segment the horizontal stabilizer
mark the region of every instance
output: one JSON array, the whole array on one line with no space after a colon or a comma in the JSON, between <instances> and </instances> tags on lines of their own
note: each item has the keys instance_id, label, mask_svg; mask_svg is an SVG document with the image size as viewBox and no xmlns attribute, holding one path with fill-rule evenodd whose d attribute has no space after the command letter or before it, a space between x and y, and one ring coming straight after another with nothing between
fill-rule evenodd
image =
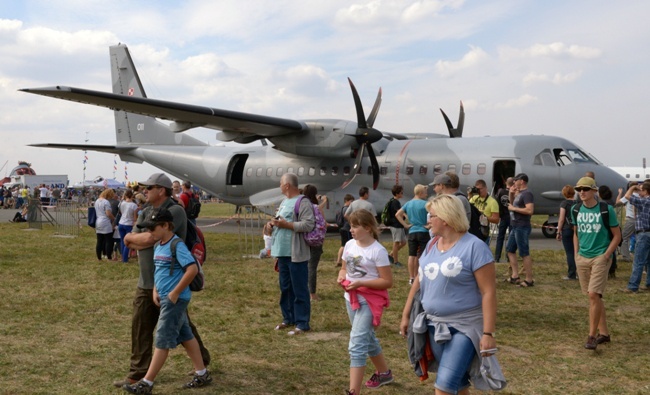
<instances>
[{"instance_id":1,"label":"horizontal stabilizer","mask_svg":"<svg viewBox=\"0 0 650 395\"><path fill-rule=\"evenodd\" d=\"M120 154L125 153L135 148L127 147L120 147L113 145L98 145L76 144L64 144L46 143L41 144L29 144L28 146L44 148L69 149L67 150L85 150L103 152L115 154Z\"/></svg>"}]
</instances>

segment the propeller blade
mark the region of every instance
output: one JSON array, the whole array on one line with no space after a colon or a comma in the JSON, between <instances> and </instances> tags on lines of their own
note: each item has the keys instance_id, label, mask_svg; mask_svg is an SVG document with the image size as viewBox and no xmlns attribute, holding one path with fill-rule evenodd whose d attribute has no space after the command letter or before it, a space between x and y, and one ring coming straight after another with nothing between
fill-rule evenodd
<instances>
[{"instance_id":1,"label":"propeller blade","mask_svg":"<svg viewBox=\"0 0 650 395\"><path fill-rule=\"evenodd\" d=\"M351 170L349 178L342 184L341 189L343 189L347 187L354 179L357 175L359 171L363 157L366 146L366 144L365 143L360 145L353 168Z\"/></svg>"},{"instance_id":2,"label":"propeller blade","mask_svg":"<svg viewBox=\"0 0 650 395\"><path fill-rule=\"evenodd\" d=\"M460 104L460 108L458 124L456 128L453 127L453 125L443 110L441 108L440 110L447 126L450 138L458 138L462 136L464 125L465 114L463 105L461 100Z\"/></svg>"},{"instance_id":3,"label":"propeller blade","mask_svg":"<svg viewBox=\"0 0 650 395\"><path fill-rule=\"evenodd\" d=\"M350 78L348 78L349 83L351 88L355 105L357 116L357 122L358 128L364 129L368 128L365 117L361 101L355 86L352 82Z\"/></svg>"},{"instance_id":4,"label":"propeller blade","mask_svg":"<svg viewBox=\"0 0 650 395\"><path fill-rule=\"evenodd\" d=\"M379 166L373 149L371 145L368 145L368 153L371 163L372 172L373 180L373 190L376 190L378 186L380 177L379 170Z\"/></svg>"},{"instance_id":5,"label":"propeller blade","mask_svg":"<svg viewBox=\"0 0 650 395\"><path fill-rule=\"evenodd\" d=\"M367 125L372 128L376 119L381 104L382 98L382 89L380 86L377 97L372 110L367 120Z\"/></svg>"}]
</instances>

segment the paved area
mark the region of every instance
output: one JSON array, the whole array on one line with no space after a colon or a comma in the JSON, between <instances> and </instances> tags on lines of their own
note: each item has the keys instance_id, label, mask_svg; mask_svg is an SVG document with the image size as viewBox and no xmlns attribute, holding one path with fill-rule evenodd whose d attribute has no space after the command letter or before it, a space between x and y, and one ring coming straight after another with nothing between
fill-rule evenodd
<instances>
[{"instance_id":1,"label":"paved area","mask_svg":"<svg viewBox=\"0 0 650 395\"><path fill-rule=\"evenodd\" d=\"M249 231L257 234L261 234L261 229L255 224L245 224L239 223L234 219L227 220L216 218L197 218L197 225L201 228L203 232L218 233L237 233ZM542 234L541 229L533 229L531 236L531 240L530 244L532 249L549 250L562 250L562 243L554 239L547 238ZM13 218L17 210L7 209L0 209L0 222L5 223ZM381 241L391 241L391 233L387 230L381 234ZM338 232L328 232L327 238L338 239ZM490 245L494 247L495 241L494 237Z\"/></svg>"}]
</instances>

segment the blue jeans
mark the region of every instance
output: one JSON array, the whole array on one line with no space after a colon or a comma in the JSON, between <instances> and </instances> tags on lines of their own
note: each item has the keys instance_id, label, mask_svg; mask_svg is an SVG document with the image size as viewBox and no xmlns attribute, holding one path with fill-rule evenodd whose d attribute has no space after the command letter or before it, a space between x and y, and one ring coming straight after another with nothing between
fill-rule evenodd
<instances>
[{"instance_id":1,"label":"blue jeans","mask_svg":"<svg viewBox=\"0 0 650 395\"><path fill-rule=\"evenodd\" d=\"M636 233L636 239L634 259L632 271L627 288L634 291L638 290L642 277L644 267L647 263L650 256L650 232ZM646 276L646 287L650 286L650 282Z\"/></svg>"},{"instance_id":2,"label":"blue jeans","mask_svg":"<svg viewBox=\"0 0 650 395\"><path fill-rule=\"evenodd\" d=\"M495 251L495 261L499 261L501 257L502 252L505 239L506 232L510 227L510 219L509 215L504 217L501 217L498 226L498 232Z\"/></svg>"},{"instance_id":3,"label":"blue jeans","mask_svg":"<svg viewBox=\"0 0 650 395\"><path fill-rule=\"evenodd\" d=\"M531 226L513 226L508 241L506 249L506 253L516 253L519 249L519 256L523 258L530 255L529 246L529 238L531 231Z\"/></svg>"},{"instance_id":4,"label":"blue jeans","mask_svg":"<svg viewBox=\"0 0 650 395\"><path fill-rule=\"evenodd\" d=\"M562 229L561 237L563 246L566 254L567 260L567 264L568 268L567 277L572 279L576 279L576 266L573 240L574 230L570 228Z\"/></svg>"},{"instance_id":5,"label":"blue jeans","mask_svg":"<svg viewBox=\"0 0 650 395\"><path fill-rule=\"evenodd\" d=\"M129 254L129 248L127 248L124 242L124 239L126 235L132 231L133 227L132 225L118 225L118 229L120 237L120 252L122 256L122 262L124 263L128 262Z\"/></svg>"},{"instance_id":6,"label":"blue jeans","mask_svg":"<svg viewBox=\"0 0 650 395\"><path fill-rule=\"evenodd\" d=\"M362 295L358 295L358 299L360 304L360 308L356 310L352 310L350 302L346 300L346 306L350 322L352 326L350 333L349 347L350 363L351 368L366 366L366 361L368 357L374 357L382 354L382 349L376 336L374 328L372 324L373 318L372 313L365 299Z\"/></svg>"},{"instance_id":7,"label":"blue jeans","mask_svg":"<svg viewBox=\"0 0 650 395\"><path fill-rule=\"evenodd\" d=\"M300 262L292 262L290 257L278 257L279 279L279 283L281 294L279 303L283 317L283 322L287 324L295 324L298 329L305 330L310 330L310 296L308 286L308 261Z\"/></svg>"},{"instance_id":8,"label":"blue jeans","mask_svg":"<svg viewBox=\"0 0 650 395\"><path fill-rule=\"evenodd\" d=\"M474 346L471 340L465 335L449 325L452 339L444 343L439 344L432 340L431 347L435 358L439 364L434 387L444 392L455 394L459 391L469 387L469 369L472 361L476 354ZM435 335L434 327L430 326L429 332L432 337Z\"/></svg>"}]
</instances>

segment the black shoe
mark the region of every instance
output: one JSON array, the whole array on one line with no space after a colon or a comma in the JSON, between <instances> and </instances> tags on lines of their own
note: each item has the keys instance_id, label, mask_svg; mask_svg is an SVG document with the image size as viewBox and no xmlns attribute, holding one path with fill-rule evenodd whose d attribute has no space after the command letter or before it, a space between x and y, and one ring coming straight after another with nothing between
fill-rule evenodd
<instances>
[{"instance_id":1,"label":"black shoe","mask_svg":"<svg viewBox=\"0 0 650 395\"><path fill-rule=\"evenodd\" d=\"M611 342L611 340L610 335L605 335L599 334L596 338L596 343L599 344L607 343Z\"/></svg>"},{"instance_id":2,"label":"black shoe","mask_svg":"<svg viewBox=\"0 0 650 395\"><path fill-rule=\"evenodd\" d=\"M389 263L392 264L394 263L394 259L390 254L389 256Z\"/></svg>"},{"instance_id":3,"label":"black shoe","mask_svg":"<svg viewBox=\"0 0 650 395\"><path fill-rule=\"evenodd\" d=\"M149 385L145 382L142 380L139 381L133 384L126 384L122 386L122 390L123 389L128 392L134 394L151 394L152 392L153 385Z\"/></svg>"},{"instance_id":4,"label":"black shoe","mask_svg":"<svg viewBox=\"0 0 650 395\"><path fill-rule=\"evenodd\" d=\"M185 384L183 388L197 388L202 387L211 383L212 382L212 378L209 372L206 369L206 373L200 376L197 374L195 374L191 381Z\"/></svg>"},{"instance_id":5,"label":"black shoe","mask_svg":"<svg viewBox=\"0 0 650 395\"><path fill-rule=\"evenodd\" d=\"M590 336L588 336L587 342L586 342L584 348L590 350L596 350L597 346L597 341L596 337Z\"/></svg>"}]
</instances>

